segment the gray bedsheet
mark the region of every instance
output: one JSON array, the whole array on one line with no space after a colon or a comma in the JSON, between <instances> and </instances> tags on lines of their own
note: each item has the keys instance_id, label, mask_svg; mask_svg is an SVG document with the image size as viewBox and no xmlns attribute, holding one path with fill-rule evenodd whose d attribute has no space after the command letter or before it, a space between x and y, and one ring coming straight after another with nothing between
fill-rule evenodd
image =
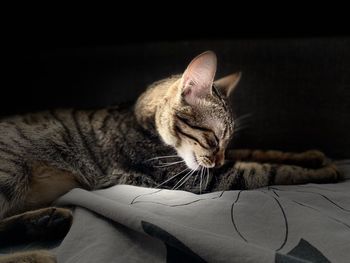
<instances>
[{"instance_id":1,"label":"gray bedsheet","mask_svg":"<svg viewBox=\"0 0 350 263\"><path fill-rule=\"evenodd\" d=\"M54 250L60 262L215 262L350 262L350 160L338 163L348 178L343 182L335 184L310 184L294 186L273 186L250 191L229 191L198 195L185 192L144 188L125 185L118 185L108 189L91 192L79 189L74 189L61 198L57 205L76 205L72 228L61 244Z\"/></svg>"}]
</instances>

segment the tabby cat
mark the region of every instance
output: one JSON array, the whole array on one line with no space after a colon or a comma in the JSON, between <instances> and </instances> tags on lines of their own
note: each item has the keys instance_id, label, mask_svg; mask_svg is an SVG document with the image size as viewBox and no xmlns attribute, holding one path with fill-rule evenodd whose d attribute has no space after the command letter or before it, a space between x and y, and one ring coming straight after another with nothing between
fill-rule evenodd
<instances>
[{"instance_id":1,"label":"tabby cat","mask_svg":"<svg viewBox=\"0 0 350 263\"><path fill-rule=\"evenodd\" d=\"M92 190L104 188L117 184L128 184L149 187L160 187L172 189L182 189L197 193L235 189L252 189L273 184L297 184L311 182L321 183L338 181L339 176L336 167L326 162L326 158L321 152L287 153L276 151L240 150L232 151L225 149L234 134L236 120L228 104L228 98L239 82L240 73L232 74L214 82L217 60L214 52L208 51L194 58L182 75L177 75L154 83L140 96L135 105L123 105L97 110L84 111L74 110L55 110L2 119L0 123L0 220L0 245L4 246L19 242L60 237L68 231L72 217L70 210L63 208L47 207L60 196L76 187ZM21 259L25 262L55 262L54 258L46 252L35 251L30 253L14 254L2 258L0 262L11 262L14 258Z\"/></svg>"}]
</instances>

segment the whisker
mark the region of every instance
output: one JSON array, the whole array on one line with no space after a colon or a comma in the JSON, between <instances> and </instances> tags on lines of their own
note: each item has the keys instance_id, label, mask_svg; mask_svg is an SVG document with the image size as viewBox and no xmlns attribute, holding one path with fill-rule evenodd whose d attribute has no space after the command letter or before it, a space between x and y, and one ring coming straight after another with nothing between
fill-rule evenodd
<instances>
[{"instance_id":1,"label":"whisker","mask_svg":"<svg viewBox=\"0 0 350 263\"><path fill-rule=\"evenodd\" d=\"M237 121L234 123L235 127L241 127L241 126L250 124L250 120L247 120L243 121Z\"/></svg>"},{"instance_id":2,"label":"whisker","mask_svg":"<svg viewBox=\"0 0 350 263\"><path fill-rule=\"evenodd\" d=\"M176 189L180 188L180 187L188 181L191 177L191 175L194 173L191 173L191 174L186 177L186 178L180 185L175 188Z\"/></svg>"},{"instance_id":3,"label":"whisker","mask_svg":"<svg viewBox=\"0 0 350 263\"><path fill-rule=\"evenodd\" d=\"M239 122L239 121L247 119L253 116L253 114L251 113L246 113L248 114L244 114L240 116L235 119L235 122Z\"/></svg>"},{"instance_id":4,"label":"whisker","mask_svg":"<svg viewBox=\"0 0 350 263\"><path fill-rule=\"evenodd\" d=\"M206 168L206 173L207 171L206 176L207 174L206 180L206 184L205 189L207 189L209 181L210 172L209 168Z\"/></svg>"},{"instance_id":5,"label":"whisker","mask_svg":"<svg viewBox=\"0 0 350 263\"><path fill-rule=\"evenodd\" d=\"M251 119L245 118L239 118L235 120L234 125L235 128L240 128L240 127L249 125L251 121Z\"/></svg>"},{"instance_id":6,"label":"whisker","mask_svg":"<svg viewBox=\"0 0 350 263\"><path fill-rule=\"evenodd\" d=\"M249 127L250 127L250 119L247 118L251 116L251 114L247 114L237 119L236 120L234 126L234 132L236 133L245 129Z\"/></svg>"},{"instance_id":7,"label":"whisker","mask_svg":"<svg viewBox=\"0 0 350 263\"><path fill-rule=\"evenodd\" d=\"M147 162L153 160L161 159L166 158L182 158L180 156L176 155L171 155L167 156L164 156L154 157L147 160L145 161Z\"/></svg>"},{"instance_id":8,"label":"whisker","mask_svg":"<svg viewBox=\"0 0 350 263\"><path fill-rule=\"evenodd\" d=\"M183 185L183 184L187 182L194 172L197 171L197 170L199 166L199 165L195 168L197 169L192 170L191 172L187 174L175 185L173 189L177 189ZM184 180L180 185L179 182L183 180ZM179 184L177 187L175 186L178 184Z\"/></svg>"},{"instance_id":9,"label":"whisker","mask_svg":"<svg viewBox=\"0 0 350 263\"><path fill-rule=\"evenodd\" d=\"M176 189L180 188L183 184L184 184L190 179L192 175L192 174L197 170L193 171L194 172L187 176L187 177Z\"/></svg>"},{"instance_id":10,"label":"whisker","mask_svg":"<svg viewBox=\"0 0 350 263\"><path fill-rule=\"evenodd\" d=\"M235 126L234 129L235 130L243 129L248 127L251 125L246 124L248 125L245 125Z\"/></svg>"},{"instance_id":11,"label":"whisker","mask_svg":"<svg viewBox=\"0 0 350 263\"><path fill-rule=\"evenodd\" d=\"M252 122L251 121L251 119L239 119L241 120L236 120L234 121L235 125L243 124L248 123Z\"/></svg>"},{"instance_id":12,"label":"whisker","mask_svg":"<svg viewBox=\"0 0 350 263\"><path fill-rule=\"evenodd\" d=\"M200 180L200 193L201 195L202 188L202 184L203 170L201 166Z\"/></svg>"},{"instance_id":13,"label":"whisker","mask_svg":"<svg viewBox=\"0 0 350 263\"><path fill-rule=\"evenodd\" d=\"M189 168L186 167L186 168L175 175L168 179L162 183L156 186L156 188L157 188L165 184L181 174L182 173L189 169Z\"/></svg>"},{"instance_id":14,"label":"whisker","mask_svg":"<svg viewBox=\"0 0 350 263\"><path fill-rule=\"evenodd\" d=\"M248 119L244 119L242 120L237 120L233 123L235 123L235 125L245 124L250 122L252 120Z\"/></svg>"},{"instance_id":15,"label":"whisker","mask_svg":"<svg viewBox=\"0 0 350 263\"><path fill-rule=\"evenodd\" d=\"M186 161L183 160L181 161L179 161L170 163L166 163L159 165L154 165L154 167L158 167L158 168L171 166L179 163L183 163Z\"/></svg>"},{"instance_id":16,"label":"whisker","mask_svg":"<svg viewBox=\"0 0 350 263\"><path fill-rule=\"evenodd\" d=\"M175 189L173 188L177 187L178 184L182 182L182 179L183 181L186 177L187 176L192 172L194 171L192 169L188 169L191 170L185 174L173 187L172 189Z\"/></svg>"},{"instance_id":17,"label":"whisker","mask_svg":"<svg viewBox=\"0 0 350 263\"><path fill-rule=\"evenodd\" d=\"M234 133L241 132L239 131L245 130L250 127L239 127L241 128L234 129Z\"/></svg>"},{"instance_id":18,"label":"whisker","mask_svg":"<svg viewBox=\"0 0 350 263\"><path fill-rule=\"evenodd\" d=\"M192 187L193 187L197 179L198 175L198 173L196 173L195 177L192 183Z\"/></svg>"}]
</instances>

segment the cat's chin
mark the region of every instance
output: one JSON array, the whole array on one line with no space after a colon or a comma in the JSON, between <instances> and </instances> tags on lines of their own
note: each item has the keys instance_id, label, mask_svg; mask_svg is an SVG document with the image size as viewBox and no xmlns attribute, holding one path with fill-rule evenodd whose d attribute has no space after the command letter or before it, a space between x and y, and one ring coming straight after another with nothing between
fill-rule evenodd
<instances>
[{"instance_id":1,"label":"cat's chin","mask_svg":"<svg viewBox=\"0 0 350 263\"><path fill-rule=\"evenodd\" d=\"M184 160L187 167L191 169L192 170L197 170L201 167L200 166L195 157L195 155L191 148L188 146L183 146L177 149L176 149L178 153L179 156Z\"/></svg>"}]
</instances>

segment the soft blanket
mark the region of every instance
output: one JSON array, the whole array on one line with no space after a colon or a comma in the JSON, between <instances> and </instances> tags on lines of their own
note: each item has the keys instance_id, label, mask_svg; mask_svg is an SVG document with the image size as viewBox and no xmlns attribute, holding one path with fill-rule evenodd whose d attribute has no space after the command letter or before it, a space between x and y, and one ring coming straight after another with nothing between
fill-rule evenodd
<instances>
[{"instance_id":1,"label":"soft blanket","mask_svg":"<svg viewBox=\"0 0 350 263\"><path fill-rule=\"evenodd\" d=\"M343 161L338 163L348 179L340 183L332 184L310 184L290 186L274 186L248 191L228 191L199 195L186 192L146 188L124 185L118 185L108 189L91 192L80 189L74 189L58 200L57 205L75 205L73 225L65 239L53 252L57 254L58 262L219 262L350 262L350 161Z\"/></svg>"}]
</instances>

